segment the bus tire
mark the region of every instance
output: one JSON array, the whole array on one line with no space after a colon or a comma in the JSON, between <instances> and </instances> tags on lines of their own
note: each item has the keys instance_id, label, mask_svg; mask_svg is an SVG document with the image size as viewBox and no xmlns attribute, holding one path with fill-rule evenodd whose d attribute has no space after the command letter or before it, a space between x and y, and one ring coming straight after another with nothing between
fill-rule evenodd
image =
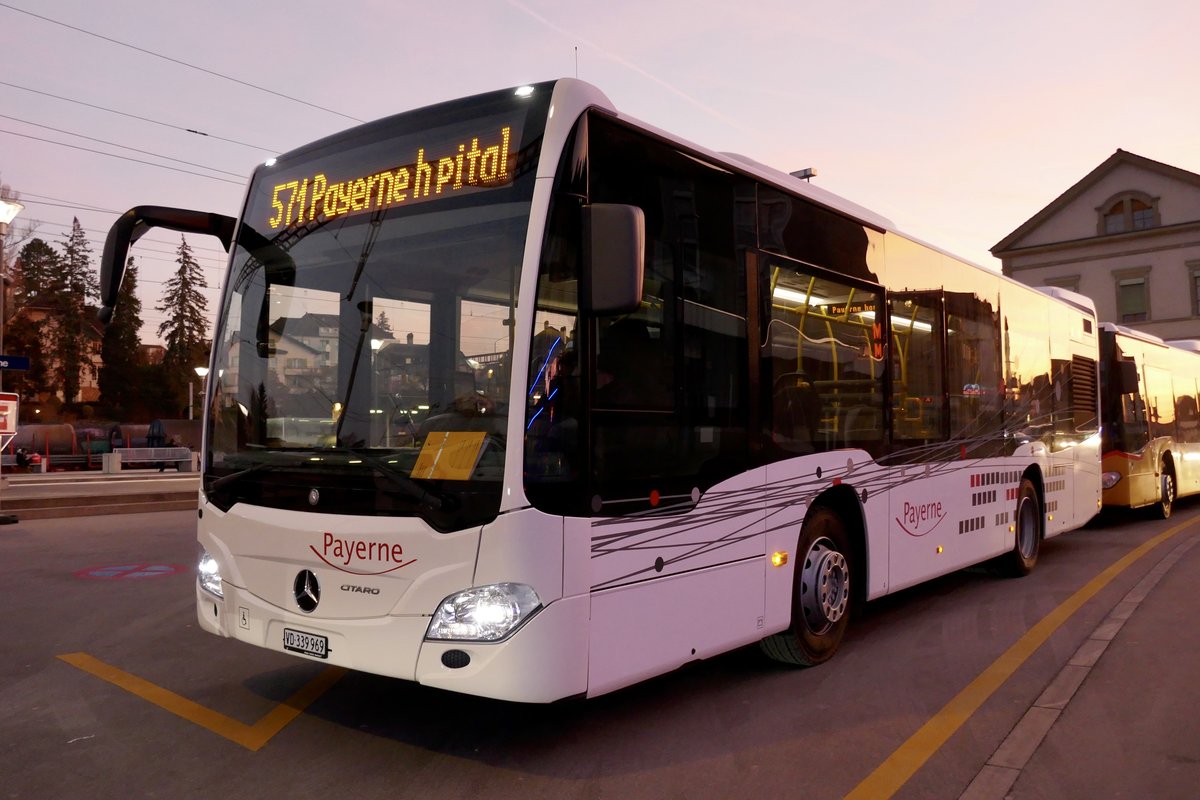
<instances>
[{"instance_id":1,"label":"bus tire","mask_svg":"<svg viewBox=\"0 0 1200 800\"><path fill-rule=\"evenodd\" d=\"M850 618L852 606L853 553L845 526L840 516L828 507L818 506L813 508L802 528L797 549L798 557L793 578L791 627L784 632L767 637L760 642L761 649L771 659L795 666L815 666L831 658L841 642Z\"/></svg>"},{"instance_id":2,"label":"bus tire","mask_svg":"<svg viewBox=\"0 0 1200 800\"><path fill-rule=\"evenodd\" d=\"M1171 515L1173 508L1173 504L1176 494L1175 478L1169 465L1164 465L1161 474L1161 494L1160 499L1155 508L1157 516L1162 519L1168 519Z\"/></svg>"},{"instance_id":3,"label":"bus tire","mask_svg":"<svg viewBox=\"0 0 1200 800\"><path fill-rule=\"evenodd\" d=\"M1039 556L1042 537L1042 509L1036 489L1032 481L1027 478L1022 480L1018 494L1014 520L1015 524L1015 540L1013 549L1002 559L1001 566L1003 572L1010 577L1022 577L1030 573L1036 565Z\"/></svg>"}]
</instances>

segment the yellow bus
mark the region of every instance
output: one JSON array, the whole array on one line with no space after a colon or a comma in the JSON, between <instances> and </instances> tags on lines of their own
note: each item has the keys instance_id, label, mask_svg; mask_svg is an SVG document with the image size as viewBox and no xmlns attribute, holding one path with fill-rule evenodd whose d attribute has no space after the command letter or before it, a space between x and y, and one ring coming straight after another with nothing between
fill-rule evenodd
<instances>
[{"instance_id":1,"label":"yellow bus","mask_svg":"<svg viewBox=\"0 0 1200 800\"><path fill-rule=\"evenodd\" d=\"M1175 499L1200 492L1200 411L1198 407L1200 376L1200 341L1165 341L1152 335L1104 322L1101 326L1103 449L1103 505L1133 508L1152 506L1159 516L1169 518Z\"/></svg>"}]
</instances>

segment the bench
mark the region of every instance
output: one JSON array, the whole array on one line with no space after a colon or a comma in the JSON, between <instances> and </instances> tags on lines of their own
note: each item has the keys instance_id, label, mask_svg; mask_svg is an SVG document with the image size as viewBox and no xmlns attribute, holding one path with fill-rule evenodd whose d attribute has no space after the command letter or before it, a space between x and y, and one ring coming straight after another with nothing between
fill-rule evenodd
<instances>
[{"instance_id":1,"label":"bench","mask_svg":"<svg viewBox=\"0 0 1200 800\"><path fill-rule=\"evenodd\" d=\"M130 448L116 448L110 453L103 454L103 470L107 473L119 472L123 465L161 466L172 463L179 472L195 472L195 458L189 447L132 447Z\"/></svg>"},{"instance_id":2,"label":"bench","mask_svg":"<svg viewBox=\"0 0 1200 800\"><path fill-rule=\"evenodd\" d=\"M4 472L11 473L44 473L48 471L48 461L45 457L37 464L29 464L23 467L17 465L17 458L15 454L4 453L0 458L0 467L2 467Z\"/></svg>"}]
</instances>

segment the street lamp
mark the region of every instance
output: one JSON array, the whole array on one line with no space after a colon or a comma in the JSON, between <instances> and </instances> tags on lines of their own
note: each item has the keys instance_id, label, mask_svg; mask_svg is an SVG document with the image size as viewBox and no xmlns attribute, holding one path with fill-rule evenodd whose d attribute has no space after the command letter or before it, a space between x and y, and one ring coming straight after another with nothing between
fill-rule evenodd
<instances>
[{"instance_id":1,"label":"street lamp","mask_svg":"<svg viewBox=\"0 0 1200 800\"><path fill-rule=\"evenodd\" d=\"M203 397L203 382L209 371L208 366L197 366L193 368L195 373L201 381L202 395ZM193 410L193 393L194 383L189 380L189 395L188 418L190 420L194 419Z\"/></svg>"},{"instance_id":2,"label":"street lamp","mask_svg":"<svg viewBox=\"0 0 1200 800\"><path fill-rule=\"evenodd\" d=\"M4 352L3 343L3 335L5 324L5 310L4 312L7 276L4 259L4 240L8 231L8 226L23 209L23 204L0 197L0 354ZM13 524L19 521L16 515L0 513L0 524ZM0 371L0 389L2 389L2 371Z\"/></svg>"},{"instance_id":3,"label":"street lamp","mask_svg":"<svg viewBox=\"0 0 1200 800\"><path fill-rule=\"evenodd\" d=\"M4 240L8 231L8 226L24 208L23 204L0 197L0 354L4 353L3 340L3 334L6 321L5 312L7 273L4 260ZM4 374L0 370L0 390L3 386L2 378Z\"/></svg>"}]
</instances>

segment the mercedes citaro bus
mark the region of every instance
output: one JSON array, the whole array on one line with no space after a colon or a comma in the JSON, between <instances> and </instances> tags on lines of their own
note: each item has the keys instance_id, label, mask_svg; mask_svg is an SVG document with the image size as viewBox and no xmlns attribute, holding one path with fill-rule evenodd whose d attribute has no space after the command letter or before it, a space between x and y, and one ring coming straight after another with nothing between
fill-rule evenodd
<instances>
[{"instance_id":1,"label":"mercedes citaro bus","mask_svg":"<svg viewBox=\"0 0 1200 800\"><path fill-rule=\"evenodd\" d=\"M203 629L257 646L450 690L529 703L601 694L747 644L789 664L815 665L832 657L860 603L986 560L1017 576L1034 567L1042 540L1084 525L1100 504L1097 325L1091 302L1070 292L1038 292L903 235L885 218L794 177L737 155L714 152L631 118L591 84L565 79L456 100L371 122L283 154L254 170L239 218L145 205L123 214L108 236L102 269L103 301L111 314L130 244L150 226L215 235L231 253L214 331L205 412L196 608Z\"/></svg>"}]
</instances>

